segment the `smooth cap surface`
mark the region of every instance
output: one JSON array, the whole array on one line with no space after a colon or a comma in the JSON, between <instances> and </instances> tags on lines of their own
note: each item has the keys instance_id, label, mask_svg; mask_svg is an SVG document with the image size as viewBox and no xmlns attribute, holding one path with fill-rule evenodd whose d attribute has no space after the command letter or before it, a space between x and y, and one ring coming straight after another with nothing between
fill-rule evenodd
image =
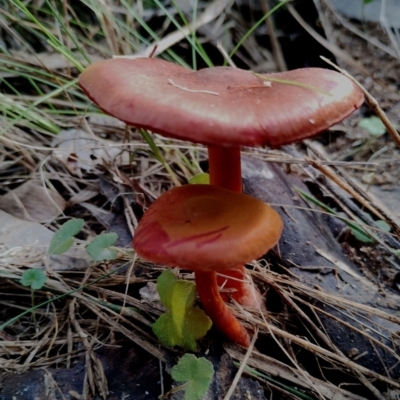
<instances>
[{"instance_id":1,"label":"smooth cap surface","mask_svg":"<svg viewBox=\"0 0 400 400\"><path fill-rule=\"evenodd\" d=\"M174 188L160 196L149 208L140 221L133 240L133 247L140 256L152 262L170 266L176 266L190 270L215 271L228 270L262 256L276 244L280 238L283 226L281 219L277 212L261 201L244 194L234 192L211 185L187 185Z\"/></svg>"},{"instance_id":2,"label":"smooth cap surface","mask_svg":"<svg viewBox=\"0 0 400 400\"><path fill-rule=\"evenodd\" d=\"M161 59L141 58L132 60L119 58L98 62L87 68L80 76L79 83L89 98L107 113L131 125L148 129L166 136L206 144L226 146L267 146L276 147L312 136L341 121L362 104L363 98L361 91L345 76L328 69L308 68L273 74L264 74L262 79L252 72L228 67L205 68L196 72Z\"/></svg>"}]
</instances>

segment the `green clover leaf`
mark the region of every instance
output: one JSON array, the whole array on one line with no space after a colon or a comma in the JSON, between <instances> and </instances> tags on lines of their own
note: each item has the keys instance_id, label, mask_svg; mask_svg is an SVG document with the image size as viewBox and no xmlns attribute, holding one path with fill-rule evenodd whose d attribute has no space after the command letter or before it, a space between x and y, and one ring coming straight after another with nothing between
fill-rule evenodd
<instances>
[{"instance_id":1,"label":"green clover leaf","mask_svg":"<svg viewBox=\"0 0 400 400\"><path fill-rule=\"evenodd\" d=\"M48 250L50 254L61 254L65 252L71 248L74 242L73 237L83 228L84 222L82 219L73 219L64 223L59 229L53 236Z\"/></svg>"},{"instance_id":2,"label":"green clover leaf","mask_svg":"<svg viewBox=\"0 0 400 400\"><path fill-rule=\"evenodd\" d=\"M182 336L184 328L186 324L186 317L188 313L193 309L193 305L195 301L196 291L195 285L193 283L184 281L179 279L175 284L172 290L171 297L171 305L170 309L175 327L179 335Z\"/></svg>"},{"instance_id":3,"label":"green clover leaf","mask_svg":"<svg viewBox=\"0 0 400 400\"><path fill-rule=\"evenodd\" d=\"M197 351L197 346L196 341L204 336L211 327L212 323L208 316L199 308L194 306L196 291L194 283L178 280L171 271L167 270L160 275L157 281L157 290L163 303L169 311L163 314L154 324L152 328L155 334L161 343L167 346L178 346L193 351Z\"/></svg>"},{"instance_id":4,"label":"green clover leaf","mask_svg":"<svg viewBox=\"0 0 400 400\"><path fill-rule=\"evenodd\" d=\"M385 126L379 117L375 116L371 116L371 117L364 118L359 121L358 126L366 130L370 135L375 136L379 136L383 135L386 131L386 127Z\"/></svg>"},{"instance_id":5,"label":"green clover leaf","mask_svg":"<svg viewBox=\"0 0 400 400\"><path fill-rule=\"evenodd\" d=\"M161 301L167 309L171 309L171 302L172 292L173 288L178 280L177 278L171 270L164 270L158 278L157 281L157 291L159 294Z\"/></svg>"},{"instance_id":6,"label":"green clover leaf","mask_svg":"<svg viewBox=\"0 0 400 400\"><path fill-rule=\"evenodd\" d=\"M113 233L103 233L97 236L92 242L87 245L86 250L89 255L94 261L113 260L117 258L117 253L115 249L110 248L110 246L113 246L116 242L118 238L118 234L111 232Z\"/></svg>"},{"instance_id":7,"label":"green clover leaf","mask_svg":"<svg viewBox=\"0 0 400 400\"><path fill-rule=\"evenodd\" d=\"M23 274L20 283L24 286L29 287L33 290L38 290L42 288L47 278L45 274L41 269L37 268L27 269Z\"/></svg>"},{"instance_id":8,"label":"green clover leaf","mask_svg":"<svg viewBox=\"0 0 400 400\"><path fill-rule=\"evenodd\" d=\"M185 400L199 400L205 395L211 383L214 371L211 362L204 358L198 358L192 354L185 354L171 370L171 375L173 379L179 382L186 382L183 386L185 393Z\"/></svg>"}]
</instances>

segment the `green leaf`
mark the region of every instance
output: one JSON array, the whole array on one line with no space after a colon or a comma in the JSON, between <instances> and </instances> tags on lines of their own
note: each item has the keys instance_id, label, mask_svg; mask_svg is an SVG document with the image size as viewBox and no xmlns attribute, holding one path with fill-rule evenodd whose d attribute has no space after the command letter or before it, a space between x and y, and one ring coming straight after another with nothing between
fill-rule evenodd
<instances>
[{"instance_id":1,"label":"green leaf","mask_svg":"<svg viewBox=\"0 0 400 400\"><path fill-rule=\"evenodd\" d=\"M375 223L378 227L381 230L388 233L391 231L391 227L386 221L382 220L379 220L375 221Z\"/></svg>"},{"instance_id":2,"label":"green leaf","mask_svg":"<svg viewBox=\"0 0 400 400\"><path fill-rule=\"evenodd\" d=\"M101 234L95 238L92 242L88 244L86 248L87 252L91 258L95 261L112 260L116 259L117 253L115 249L110 248L110 246L113 246L116 242L118 238L118 234L111 232L113 233L105 233Z\"/></svg>"},{"instance_id":3,"label":"green leaf","mask_svg":"<svg viewBox=\"0 0 400 400\"><path fill-rule=\"evenodd\" d=\"M187 313L189 308L192 308L195 301L196 292L196 288L194 284L190 282L179 280L175 284L172 290L171 303L170 309L175 326L177 331L181 337L183 332Z\"/></svg>"},{"instance_id":4,"label":"green leaf","mask_svg":"<svg viewBox=\"0 0 400 400\"><path fill-rule=\"evenodd\" d=\"M196 291L194 283L178 280L171 270L165 270L159 277L157 281L157 289L163 304L167 307L169 311L163 314L153 325L153 331L161 343L167 346L178 346L193 351L197 351L197 346L196 341L204 336L211 327L212 323L209 317L199 307L193 307L195 301Z\"/></svg>"},{"instance_id":5,"label":"green leaf","mask_svg":"<svg viewBox=\"0 0 400 400\"><path fill-rule=\"evenodd\" d=\"M398 258L400 258L400 250L394 249L393 248L392 253Z\"/></svg>"},{"instance_id":6,"label":"green leaf","mask_svg":"<svg viewBox=\"0 0 400 400\"><path fill-rule=\"evenodd\" d=\"M48 250L50 254L61 254L65 252L72 247L73 243L73 237L83 228L84 222L82 219L73 219L64 223L59 229L53 236Z\"/></svg>"},{"instance_id":7,"label":"green leaf","mask_svg":"<svg viewBox=\"0 0 400 400\"><path fill-rule=\"evenodd\" d=\"M192 354L185 354L171 370L171 375L173 379L179 382L187 382L184 386L185 392L185 400L199 400L205 395L211 383L214 372L211 362L204 358L198 358Z\"/></svg>"},{"instance_id":8,"label":"green leaf","mask_svg":"<svg viewBox=\"0 0 400 400\"><path fill-rule=\"evenodd\" d=\"M176 322L174 320L171 312L167 312L161 315L153 325L152 330L162 344L169 347L177 346L195 352L198 350L196 340L203 338L213 324L210 319L199 307L192 307L187 312L181 330L178 331Z\"/></svg>"},{"instance_id":9,"label":"green leaf","mask_svg":"<svg viewBox=\"0 0 400 400\"><path fill-rule=\"evenodd\" d=\"M191 340L193 339L195 344L195 341L204 337L212 325L211 319L207 316L203 310L197 307L193 307L188 310L187 315L186 322L184 326L183 338L188 346L192 344Z\"/></svg>"},{"instance_id":10,"label":"green leaf","mask_svg":"<svg viewBox=\"0 0 400 400\"><path fill-rule=\"evenodd\" d=\"M210 182L209 174L207 173L201 173L194 176L190 179L189 180L189 184L209 184Z\"/></svg>"},{"instance_id":11,"label":"green leaf","mask_svg":"<svg viewBox=\"0 0 400 400\"><path fill-rule=\"evenodd\" d=\"M368 118L364 118L359 121L358 126L366 130L370 135L375 136L379 136L383 135L386 131L386 128L378 116L372 116Z\"/></svg>"},{"instance_id":12,"label":"green leaf","mask_svg":"<svg viewBox=\"0 0 400 400\"><path fill-rule=\"evenodd\" d=\"M41 269L37 268L27 269L23 274L20 283L24 286L29 287L29 286L34 290L38 290L42 288L47 278L45 274Z\"/></svg>"},{"instance_id":13,"label":"green leaf","mask_svg":"<svg viewBox=\"0 0 400 400\"><path fill-rule=\"evenodd\" d=\"M350 229L355 238L360 241L364 243L373 243L374 240L361 225L356 222L351 221L341 216L334 210L323 203L311 195L305 192L298 188L294 188L300 195L304 200L312 203L318 206L328 213L334 216L344 222Z\"/></svg>"},{"instance_id":14,"label":"green leaf","mask_svg":"<svg viewBox=\"0 0 400 400\"><path fill-rule=\"evenodd\" d=\"M374 240L369 236L362 230L355 229L352 227L350 228L351 232L356 239L361 242L364 243L368 244L369 243L374 243Z\"/></svg>"},{"instance_id":15,"label":"green leaf","mask_svg":"<svg viewBox=\"0 0 400 400\"><path fill-rule=\"evenodd\" d=\"M183 342L182 337L180 337L176 331L175 326L173 322L172 315L170 312L166 312L159 317L153 325L152 329L154 333L162 344L166 346L172 347L178 345L180 346Z\"/></svg>"},{"instance_id":16,"label":"green leaf","mask_svg":"<svg viewBox=\"0 0 400 400\"><path fill-rule=\"evenodd\" d=\"M171 310L171 300L173 288L178 280L174 273L168 269L163 271L157 280L157 290L160 296L161 301L167 309Z\"/></svg>"}]
</instances>

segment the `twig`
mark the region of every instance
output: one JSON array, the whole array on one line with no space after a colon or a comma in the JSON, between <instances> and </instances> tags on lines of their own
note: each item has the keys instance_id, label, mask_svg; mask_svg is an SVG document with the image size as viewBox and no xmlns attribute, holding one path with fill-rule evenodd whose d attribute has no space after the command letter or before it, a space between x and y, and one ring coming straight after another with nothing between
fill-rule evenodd
<instances>
[{"instance_id":1,"label":"twig","mask_svg":"<svg viewBox=\"0 0 400 400\"><path fill-rule=\"evenodd\" d=\"M275 60L279 71L282 72L287 70L287 66L283 54L280 44L277 38L275 25L274 22L273 15L265 20L266 27L269 35L272 51ZM264 14L269 13L270 7L267 0L260 0L261 6Z\"/></svg>"},{"instance_id":2,"label":"twig","mask_svg":"<svg viewBox=\"0 0 400 400\"><path fill-rule=\"evenodd\" d=\"M353 81L362 91L365 97L366 102L369 106L381 120L384 125L391 136L400 149L400 135L387 117L385 113L379 105L377 101L359 82L348 73L326 58L321 55L321 59L328 63L328 64L332 66L344 75Z\"/></svg>"},{"instance_id":3,"label":"twig","mask_svg":"<svg viewBox=\"0 0 400 400\"><path fill-rule=\"evenodd\" d=\"M387 4L386 0L382 0L381 7L380 17L379 19L382 26L386 31L387 34L390 39L395 50L398 56L398 59L400 56L400 49L395 36L393 33L391 28L387 20L386 9Z\"/></svg>"},{"instance_id":4,"label":"twig","mask_svg":"<svg viewBox=\"0 0 400 400\"><path fill-rule=\"evenodd\" d=\"M188 87L181 86L175 83L174 82L172 79L168 79L168 83L173 86L182 90L193 93L203 93L212 95L217 96L219 96L219 93L211 91L205 90L197 90L186 88Z\"/></svg>"},{"instance_id":5,"label":"twig","mask_svg":"<svg viewBox=\"0 0 400 400\"><path fill-rule=\"evenodd\" d=\"M231 385L223 400L229 400L231 397L237 385L239 380L242 375L245 368L247 364L247 362L253 350L255 342L258 336L258 327L257 327L254 334L249 346L238 370L234 379L233 380Z\"/></svg>"},{"instance_id":6,"label":"twig","mask_svg":"<svg viewBox=\"0 0 400 400\"><path fill-rule=\"evenodd\" d=\"M323 165L317 160L313 160L309 158L305 158L307 162L312 166L318 170L344 190L352 196L381 220L386 220L386 218L374 207L367 201L348 184L341 179L328 167Z\"/></svg>"},{"instance_id":7,"label":"twig","mask_svg":"<svg viewBox=\"0 0 400 400\"><path fill-rule=\"evenodd\" d=\"M334 55L364 74L370 76L369 71L362 65L353 58L346 52L330 42L320 35L313 29L304 20L296 10L291 4L287 4L287 8L290 13L293 17L302 27L308 33L318 42L328 50Z\"/></svg>"},{"instance_id":8,"label":"twig","mask_svg":"<svg viewBox=\"0 0 400 400\"><path fill-rule=\"evenodd\" d=\"M220 52L224 59L229 65L230 66L234 68L237 68L235 64L232 60L231 58L222 45L220 41L217 41L217 48Z\"/></svg>"},{"instance_id":9,"label":"twig","mask_svg":"<svg viewBox=\"0 0 400 400\"><path fill-rule=\"evenodd\" d=\"M329 0L324 0L325 5L329 8L332 13L344 28L368 42L374 46L385 52L394 58L398 58L397 53L393 49L379 41L378 39L367 34L358 28L348 21L337 12L331 5ZM318 1L320 0L313 0Z\"/></svg>"},{"instance_id":10,"label":"twig","mask_svg":"<svg viewBox=\"0 0 400 400\"><path fill-rule=\"evenodd\" d=\"M150 45L143 51L137 54L143 57L147 57L151 53L155 57L161 54L186 37L190 35L193 30L195 31L204 25L210 23L224 12L227 12L234 0L216 0L209 4L202 14L198 17L194 26L188 26L182 27L178 30L174 31L157 41L157 47L154 52L153 49L154 43ZM128 58L133 58L136 56L129 56Z\"/></svg>"}]
</instances>

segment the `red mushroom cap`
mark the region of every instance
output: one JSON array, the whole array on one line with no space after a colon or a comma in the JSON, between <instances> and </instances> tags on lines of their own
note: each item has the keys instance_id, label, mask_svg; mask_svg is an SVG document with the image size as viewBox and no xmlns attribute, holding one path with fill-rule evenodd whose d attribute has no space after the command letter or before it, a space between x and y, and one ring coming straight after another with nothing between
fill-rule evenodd
<instances>
[{"instance_id":1,"label":"red mushroom cap","mask_svg":"<svg viewBox=\"0 0 400 400\"><path fill-rule=\"evenodd\" d=\"M105 112L131 125L146 128L166 136L206 144L225 146L256 146L265 145L276 147L312 136L345 118L362 104L363 96L359 88L343 75L328 69L308 68L273 74L256 75L252 72L228 67L205 68L196 72L161 59L141 58L137 59L115 59L97 62L86 69L79 78L79 83L88 96Z\"/></svg>"},{"instance_id":2,"label":"red mushroom cap","mask_svg":"<svg viewBox=\"0 0 400 400\"><path fill-rule=\"evenodd\" d=\"M232 269L263 255L276 244L281 235L283 224L277 212L267 205L259 200L246 195L210 185L188 185L174 188L163 194L151 205L140 221L133 240L133 247L140 256L151 261L165 265L179 267L195 271L219 271Z\"/></svg>"}]
</instances>

